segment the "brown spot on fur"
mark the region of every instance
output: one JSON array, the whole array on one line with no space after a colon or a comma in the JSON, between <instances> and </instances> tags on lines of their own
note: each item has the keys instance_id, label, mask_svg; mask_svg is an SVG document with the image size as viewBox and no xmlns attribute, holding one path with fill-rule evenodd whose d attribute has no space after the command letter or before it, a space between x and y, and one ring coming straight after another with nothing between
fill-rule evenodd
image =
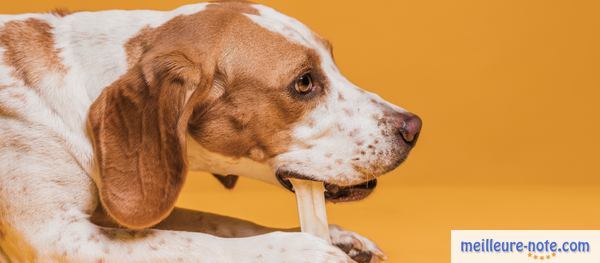
<instances>
[{"instance_id":1,"label":"brown spot on fur","mask_svg":"<svg viewBox=\"0 0 600 263\"><path fill-rule=\"evenodd\" d=\"M92 241L97 243L99 242L99 238L98 238L97 234L90 234L89 239L88 237L88 241Z\"/></svg>"},{"instance_id":2,"label":"brown spot on fur","mask_svg":"<svg viewBox=\"0 0 600 263\"><path fill-rule=\"evenodd\" d=\"M71 216L66 220L70 223L74 223L80 220L75 216Z\"/></svg>"},{"instance_id":3,"label":"brown spot on fur","mask_svg":"<svg viewBox=\"0 0 600 263\"><path fill-rule=\"evenodd\" d=\"M0 103L0 116L11 118L18 118L20 114L12 107L10 107L4 104ZM0 145L2 145L2 141L0 141ZM0 86L0 89L2 89L2 86Z\"/></svg>"},{"instance_id":4,"label":"brown spot on fur","mask_svg":"<svg viewBox=\"0 0 600 263\"><path fill-rule=\"evenodd\" d=\"M11 98L12 98L19 101L19 102L24 103L27 101L26 96L22 93L18 92L14 92L10 94Z\"/></svg>"},{"instance_id":5,"label":"brown spot on fur","mask_svg":"<svg viewBox=\"0 0 600 263\"><path fill-rule=\"evenodd\" d=\"M32 18L21 21L12 21L5 24L0 30L0 46L5 49L4 58L4 63L12 67L14 77L24 82L26 86L39 88L39 81L45 76L50 73L64 75L66 70L59 56L59 51L55 46L54 39L52 33L52 27L44 21Z\"/></svg>"},{"instance_id":6,"label":"brown spot on fur","mask_svg":"<svg viewBox=\"0 0 600 263\"><path fill-rule=\"evenodd\" d=\"M347 108L344 108L343 110L346 115L350 117L352 117L354 113L353 112L353 111Z\"/></svg>"},{"instance_id":7,"label":"brown spot on fur","mask_svg":"<svg viewBox=\"0 0 600 263\"><path fill-rule=\"evenodd\" d=\"M50 11L49 13L56 16L63 17L67 16L71 14L76 13L65 8L57 8L55 9Z\"/></svg>"},{"instance_id":8,"label":"brown spot on fur","mask_svg":"<svg viewBox=\"0 0 600 263\"><path fill-rule=\"evenodd\" d=\"M99 230L102 235L109 239L115 239L117 238L117 234L114 230L103 228L102 228Z\"/></svg>"}]
</instances>

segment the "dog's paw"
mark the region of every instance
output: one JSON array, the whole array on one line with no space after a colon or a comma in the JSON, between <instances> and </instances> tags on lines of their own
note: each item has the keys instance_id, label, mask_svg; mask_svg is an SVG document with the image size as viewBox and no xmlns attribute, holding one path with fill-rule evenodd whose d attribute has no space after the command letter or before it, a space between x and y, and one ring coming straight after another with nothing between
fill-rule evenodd
<instances>
[{"instance_id":1,"label":"dog's paw","mask_svg":"<svg viewBox=\"0 0 600 263\"><path fill-rule=\"evenodd\" d=\"M356 233L349 231L347 231L336 225L330 225L330 234L332 243L348 254L352 259L359 263L373 263L382 261L387 259L386 255L381 251L374 242Z\"/></svg>"},{"instance_id":2,"label":"dog's paw","mask_svg":"<svg viewBox=\"0 0 600 263\"><path fill-rule=\"evenodd\" d=\"M308 262L315 263L357 263L338 247L329 244L322 239L306 233L296 232L273 232L267 234L246 238L232 239L235 243L229 248L236 249L228 253L231 257L231 262L291 263L304 263Z\"/></svg>"}]
</instances>

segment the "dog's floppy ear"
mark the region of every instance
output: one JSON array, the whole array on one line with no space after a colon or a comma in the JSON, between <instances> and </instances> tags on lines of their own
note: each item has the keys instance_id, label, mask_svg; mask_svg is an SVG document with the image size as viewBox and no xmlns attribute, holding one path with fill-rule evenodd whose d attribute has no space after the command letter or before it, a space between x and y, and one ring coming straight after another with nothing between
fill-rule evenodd
<instances>
[{"instance_id":1,"label":"dog's floppy ear","mask_svg":"<svg viewBox=\"0 0 600 263\"><path fill-rule=\"evenodd\" d=\"M173 51L160 54L146 54L141 61L118 80L105 89L90 109L88 123L93 142L99 176L97 180L101 202L109 215L121 225L135 229L150 227L158 223L170 213L184 182L187 170L186 147L186 133L189 119L195 105L205 98L212 84L212 74L207 74L189 53L178 51Z\"/></svg>"}]
</instances>

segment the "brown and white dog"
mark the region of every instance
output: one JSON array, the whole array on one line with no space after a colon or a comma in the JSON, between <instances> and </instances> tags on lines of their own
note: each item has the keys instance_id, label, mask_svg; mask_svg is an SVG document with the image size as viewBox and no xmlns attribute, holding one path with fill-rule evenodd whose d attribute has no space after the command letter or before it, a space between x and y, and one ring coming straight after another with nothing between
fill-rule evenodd
<instances>
[{"instance_id":1,"label":"brown and white dog","mask_svg":"<svg viewBox=\"0 0 600 263\"><path fill-rule=\"evenodd\" d=\"M374 262L385 257L370 240L332 225L332 240L340 249L308 234L271 229L228 217L173 208L189 170L251 177L291 189L288 178L295 177L326 182L327 199L334 202L357 200L366 197L375 185L376 177L393 169L403 162L416 141L421 125L419 118L355 86L343 77L333 61L330 44L296 20L265 6L239 2L190 4L172 11L116 11L34 14L0 16L0 249L0 261L25 262L235 262Z\"/></svg>"}]
</instances>

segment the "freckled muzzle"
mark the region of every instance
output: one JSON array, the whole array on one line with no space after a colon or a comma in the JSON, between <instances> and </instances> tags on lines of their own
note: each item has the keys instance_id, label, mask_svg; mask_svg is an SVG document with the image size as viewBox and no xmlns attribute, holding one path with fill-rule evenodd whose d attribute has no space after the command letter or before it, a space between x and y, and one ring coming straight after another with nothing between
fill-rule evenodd
<instances>
[{"instance_id":1,"label":"freckled muzzle","mask_svg":"<svg viewBox=\"0 0 600 263\"><path fill-rule=\"evenodd\" d=\"M347 186L341 186L325 182L324 181L325 191L325 196L326 200L334 203L355 201L362 200L372 193L372 192L377 185L377 180L375 179L360 184ZM289 180L290 178L317 181L309 177L293 172L281 170L277 170L276 176L281 185L292 192L294 192L293 186Z\"/></svg>"}]
</instances>

